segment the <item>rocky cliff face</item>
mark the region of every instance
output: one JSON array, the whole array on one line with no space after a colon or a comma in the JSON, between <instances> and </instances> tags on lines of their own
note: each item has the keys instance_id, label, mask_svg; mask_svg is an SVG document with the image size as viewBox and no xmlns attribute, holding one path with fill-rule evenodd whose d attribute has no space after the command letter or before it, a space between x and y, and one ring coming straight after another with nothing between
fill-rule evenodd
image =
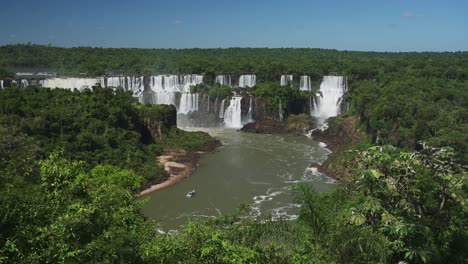
<instances>
[{"instance_id":1,"label":"rocky cliff face","mask_svg":"<svg viewBox=\"0 0 468 264\"><path fill-rule=\"evenodd\" d=\"M138 109L143 119L145 126L148 130L152 138L157 139L161 139L172 127L176 127L177 123L177 112L176 108L172 105L154 105L147 104L143 105L140 105Z\"/></svg>"}]
</instances>

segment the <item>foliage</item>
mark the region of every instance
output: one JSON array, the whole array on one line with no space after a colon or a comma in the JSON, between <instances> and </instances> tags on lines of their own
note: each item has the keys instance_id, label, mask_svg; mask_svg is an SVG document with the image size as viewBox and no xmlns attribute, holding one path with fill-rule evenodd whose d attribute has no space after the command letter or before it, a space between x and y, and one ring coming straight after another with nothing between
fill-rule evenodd
<instances>
[{"instance_id":1,"label":"foliage","mask_svg":"<svg viewBox=\"0 0 468 264\"><path fill-rule=\"evenodd\" d=\"M412 77L396 78L400 76L389 75L380 77L375 81L354 82L349 97L352 103L352 110L359 118L366 131L373 137L373 141L379 144L390 144L400 147L410 149L416 147L418 141L423 140L435 146L452 146L456 151L460 160L468 161L468 125L466 121L468 102L467 84L444 78L416 78Z\"/></svg>"},{"instance_id":2,"label":"foliage","mask_svg":"<svg viewBox=\"0 0 468 264\"><path fill-rule=\"evenodd\" d=\"M181 148L186 151L190 152L201 151L209 151L217 144L217 141L212 139L208 133L199 131L195 132L189 132L173 127L169 132L166 138L162 142L163 145L166 151L170 151L172 149Z\"/></svg>"},{"instance_id":3,"label":"foliage","mask_svg":"<svg viewBox=\"0 0 468 264\"><path fill-rule=\"evenodd\" d=\"M298 114L304 112L304 106L308 105L309 97L306 92L301 91L297 89L293 89L289 87L284 87L277 83L262 83L257 85L254 91L254 95L263 98L268 99L269 104L268 105L270 111L277 113L281 101L283 112L286 116L290 114Z\"/></svg>"},{"instance_id":4,"label":"foliage","mask_svg":"<svg viewBox=\"0 0 468 264\"><path fill-rule=\"evenodd\" d=\"M198 93L207 93L211 98L215 98L224 99L227 97L232 95L232 88L228 86L225 86L217 84L211 85L199 84L196 86L192 87L191 92L193 93L197 92Z\"/></svg>"},{"instance_id":5,"label":"foliage","mask_svg":"<svg viewBox=\"0 0 468 264\"><path fill-rule=\"evenodd\" d=\"M13 72L9 71L4 68L0 67L0 79L7 79L12 78L16 75Z\"/></svg>"},{"instance_id":6,"label":"foliage","mask_svg":"<svg viewBox=\"0 0 468 264\"><path fill-rule=\"evenodd\" d=\"M468 70L465 53L379 53L310 49L240 49L178 50L108 49L81 47L69 49L36 45L0 46L0 67L54 67L61 74L95 76L110 72L123 74L188 73L207 73L209 85L220 72L234 75L256 72L259 84L248 92L268 100L270 109L276 113L280 103L293 124L305 122L305 117L292 115L304 112L311 95L290 87L282 87L277 83L281 74L309 75L316 84L324 75L335 73L348 76L349 90L346 100L352 102L349 116L354 115L373 143L394 145L374 146L358 152L348 152L358 170L353 183L341 185L327 193L318 193L309 185L296 186L296 202L301 204L298 222L274 221L269 217L253 218L248 209L233 215L225 215L203 222L190 222L175 235L157 235L153 223L140 215L141 203L132 197L142 182L162 173L154 157L164 151L182 148L189 152L208 149L215 142L205 133L190 133L175 128L175 107L141 105L121 89L114 90L97 87L82 92L57 89L9 88L0 91L0 262L15 263L313 263L466 263L468 258L467 197L467 124L466 119ZM200 85L191 89L221 98L231 93L228 87ZM341 117L330 124L340 128ZM429 142L433 147L419 143L420 139Z\"/></svg>"},{"instance_id":7,"label":"foliage","mask_svg":"<svg viewBox=\"0 0 468 264\"><path fill-rule=\"evenodd\" d=\"M288 132L297 132L304 133L304 131L309 131L313 128L315 127L315 120L310 116L306 114L301 114L297 115L290 115L286 120L286 124Z\"/></svg>"},{"instance_id":8,"label":"foliage","mask_svg":"<svg viewBox=\"0 0 468 264\"><path fill-rule=\"evenodd\" d=\"M278 82L282 74L293 74L294 76L309 75L313 82L321 79L323 75L335 73L348 76L350 80L373 80L377 75L396 73L406 76L411 75L423 78L445 78L462 81L468 79L468 68L466 62L467 52L441 53L428 52L420 53L414 52L402 53L343 51L320 49L303 49L283 48L279 49L257 48L201 49L117 49L85 47L67 48L28 44L0 46L0 67L45 67L57 69L59 75L77 76L81 73L85 73L89 76L97 76L104 73L132 75L157 74L163 73L182 74L205 74L213 83L215 74L227 74L236 75L250 73L257 73L257 83L266 82Z\"/></svg>"},{"instance_id":9,"label":"foliage","mask_svg":"<svg viewBox=\"0 0 468 264\"><path fill-rule=\"evenodd\" d=\"M123 171L111 166L97 166L90 172L86 172L83 162L71 162L63 158L63 154L59 152L53 152L46 161L39 162L40 174L40 185L30 186L26 202L30 203L13 224L16 232L1 240L0 254L4 261L15 263L84 263L118 262L135 263L140 261L139 240L144 238L147 228L143 219L139 214L140 206L133 201L133 190L140 185L142 178L137 176L132 171ZM9 204L13 208L18 208L13 197L6 197L3 204ZM2 214L7 211L2 210Z\"/></svg>"}]
</instances>

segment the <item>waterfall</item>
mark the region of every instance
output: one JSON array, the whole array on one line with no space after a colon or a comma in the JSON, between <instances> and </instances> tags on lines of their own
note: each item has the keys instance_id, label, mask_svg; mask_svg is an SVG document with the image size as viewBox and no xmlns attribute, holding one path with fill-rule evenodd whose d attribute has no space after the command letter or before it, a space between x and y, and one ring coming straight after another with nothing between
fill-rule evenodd
<instances>
[{"instance_id":1,"label":"waterfall","mask_svg":"<svg viewBox=\"0 0 468 264\"><path fill-rule=\"evenodd\" d=\"M134 97L141 97L144 90L144 77L142 76L138 77L132 76L133 77L125 76L112 76L110 77L103 77L97 78L97 83L100 83L102 87L111 88L116 88L120 87L124 89L126 91L132 91ZM142 98L138 100L142 101L144 99Z\"/></svg>"},{"instance_id":2,"label":"waterfall","mask_svg":"<svg viewBox=\"0 0 468 264\"><path fill-rule=\"evenodd\" d=\"M310 116L313 116L314 115L315 105L315 100L313 103L312 100L313 100L311 95L309 98L309 110Z\"/></svg>"},{"instance_id":3,"label":"waterfall","mask_svg":"<svg viewBox=\"0 0 468 264\"><path fill-rule=\"evenodd\" d=\"M210 96L208 95L207 109L208 114L210 111Z\"/></svg>"},{"instance_id":4,"label":"waterfall","mask_svg":"<svg viewBox=\"0 0 468 264\"><path fill-rule=\"evenodd\" d=\"M343 95L346 89L346 79L342 76L324 76L324 77L320 86L319 93L317 97L316 105L314 109L313 115L318 118L319 123L324 123L328 118L336 116L340 113L340 102Z\"/></svg>"},{"instance_id":5,"label":"waterfall","mask_svg":"<svg viewBox=\"0 0 468 264\"><path fill-rule=\"evenodd\" d=\"M293 81L293 75L282 75L281 78L280 82L281 86L286 86L288 83Z\"/></svg>"},{"instance_id":6,"label":"waterfall","mask_svg":"<svg viewBox=\"0 0 468 264\"><path fill-rule=\"evenodd\" d=\"M250 87L254 87L256 84L256 75L241 75L239 79L239 87L243 88Z\"/></svg>"},{"instance_id":7,"label":"waterfall","mask_svg":"<svg viewBox=\"0 0 468 264\"><path fill-rule=\"evenodd\" d=\"M283 115L282 102L280 98L278 107L279 109L279 117L280 121L283 121Z\"/></svg>"},{"instance_id":8,"label":"waterfall","mask_svg":"<svg viewBox=\"0 0 468 264\"><path fill-rule=\"evenodd\" d=\"M95 85L101 81L95 78L52 78L50 79L40 80L40 84L45 88L57 88L72 89L70 90L76 89L83 90L81 89L87 88L92 89L92 85L93 87Z\"/></svg>"},{"instance_id":9,"label":"waterfall","mask_svg":"<svg viewBox=\"0 0 468 264\"><path fill-rule=\"evenodd\" d=\"M224 118L224 111L225 103L226 99L223 99L221 103L219 114L219 118L222 119Z\"/></svg>"},{"instance_id":10,"label":"waterfall","mask_svg":"<svg viewBox=\"0 0 468 264\"><path fill-rule=\"evenodd\" d=\"M217 96L215 100L214 111L216 115L216 111L218 108L217 109L218 102L218 98Z\"/></svg>"},{"instance_id":11,"label":"waterfall","mask_svg":"<svg viewBox=\"0 0 468 264\"><path fill-rule=\"evenodd\" d=\"M112 87L114 88L121 87L125 90L128 90L128 88L126 84L130 82L129 81L130 77L118 76L113 76L115 77L111 77L101 78L101 86L104 87Z\"/></svg>"},{"instance_id":12,"label":"waterfall","mask_svg":"<svg viewBox=\"0 0 468 264\"><path fill-rule=\"evenodd\" d=\"M231 99L229 107L226 110L224 116L224 123L226 127L231 128L240 128L242 127L241 108L241 103L242 97L233 96Z\"/></svg>"},{"instance_id":13,"label":"waterfall","mask_svg":"<svg viewBox=\"0 0 468 264\"><path fill-rule=\"evenodd\" d=\"M310 77L308 76L301 76L300 79L300 90L309 91L311 90L311 84Z\"/></svg>"},{"instance_id":14,"label":"waterfall","mask_svg":"<svg viewBox=\"0 0 468 264\"><path fill-rule=\"evenodd\" d=\"M133 96L136 97L141 97L144 90L144 78L143 76L139 77L132 76L131 78L130 76L128 80L129 82L127 90L129 90L133 92Z\"/></svg>"},{"instance_id":15,"label":"waterfall","mask_svg":"<svg viewBox=\"0 0 468 264\"><path fill-rule=\"evenodd\" d=\"M3 89L4 89L4 81L2 80L0 80L0 88Z\"/></svg>"},{"instance_id":16,"label":"waterfall","mask_svg":"<svg viewBox=\"0 0 468 264\"><path fill-rule=\"evenodd\" d=\"M21 87L25 87L29 86L29 84L28 80L24 79L22 79L21 82Z\"/></svg>"},{"instance_id":17,"label":"waterfall","mask_svg":"<svg viewBox=\"0 0 468 264\"><path fill-rule=\"evenodd\" d=\"M190 87L199 84L203 82L203 75L158 75L156 76L150 76L149 83L149 87L153 95L153 104L169 104L176 105L176 93L178 92L182 93L181 100L179 104L179 112L185 114L189 112L198 110L198 101L195 103L196 100L198 100L198 95L189 95L190 91Z\"/></svg>"},{"instance_id":18,"label":"waterfall","mask_svg":"<svg viewBox=\"0 0 468 264\"><path fill-rule=\"evenodd\" d=\"M225 86L233 87L232 84L231 80L231 76L227 75L217 75L215 81L216 84L219 84Z\"/></svg>"},{"instance_id":19,"label":"waterfall","mask_svg":"<svg viewBox=\"0 0 468 264\"><path fill-rule=\"evenodd\" d=\"M179 114L187 114L191 112L198 111L199 94L195 93L196 94L186 93L182 93L182 94L178 111Z\"/></svg>"},{"instance_id":20,"label":"waterfall","mask_svg":"<svg viewBox=\"0 0 468 264\"><path fill-rule=\"evenodd\" d=\"M253 115L253 100L252 95L249 100L249 107L248 112L246 116L247 123L251 123L254 122Z\"/></svg>"}]
</instances>

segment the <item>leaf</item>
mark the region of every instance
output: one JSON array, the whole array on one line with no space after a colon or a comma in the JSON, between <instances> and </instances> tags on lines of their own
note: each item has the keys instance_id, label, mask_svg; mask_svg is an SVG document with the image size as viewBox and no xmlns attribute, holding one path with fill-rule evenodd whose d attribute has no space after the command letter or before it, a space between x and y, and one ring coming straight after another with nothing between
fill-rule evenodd
<instances>
[{"instance_id":1,"label":"leaf","mask_svg":"<svg viewBox=\"0 0 468 264\"><path fill-rule=\"evenodd\" d=\"M378 179L382 176L384 175L380 172L374 169L371 169L370 171L372 176L377 179Z\"/></svg>"}]
</instances>

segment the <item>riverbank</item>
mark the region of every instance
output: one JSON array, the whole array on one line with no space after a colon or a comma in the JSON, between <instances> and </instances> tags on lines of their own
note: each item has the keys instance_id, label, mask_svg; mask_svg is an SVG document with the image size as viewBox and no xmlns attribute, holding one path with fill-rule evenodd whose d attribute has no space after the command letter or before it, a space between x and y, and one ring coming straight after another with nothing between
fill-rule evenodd
<instances>
[{"instance_id":1,"label":"riverbank","mask_svg":"<svg viewBox=\"0 0 468 264\"><path fill-rule=\"evenodd\" d=\"M191 176L196 169L201 155L205 153L201 151L188 154L182 151L180 152L174 152L162 155L158 157L158 161L164 168L166 175L162 182L154 184L152 183L143 186L142 191L136 197L141 197L150 194L154 192L159 191L172 186L178 183L182 180Z\"/></svg>"},{"instance_id":2,"label":"riverbank","mask_svg":"<svg viewBox=\"0 0 468 264\"><path fill-rule=\"evenodd\" d=\"M332 151L327 158L322 164L314 163L309 166L314 167L320 172L339 181L343 181L351 178L354 172L355 164L353 161L355 155L351 152L362 140L366 138L366 134L358 128L358 120L353 116L348 116L344 117L337 117L330 120L328 128L323 131L317 130L312 133L313 138L326 144L326 147Z\"/></svg>"}]
</instances>

